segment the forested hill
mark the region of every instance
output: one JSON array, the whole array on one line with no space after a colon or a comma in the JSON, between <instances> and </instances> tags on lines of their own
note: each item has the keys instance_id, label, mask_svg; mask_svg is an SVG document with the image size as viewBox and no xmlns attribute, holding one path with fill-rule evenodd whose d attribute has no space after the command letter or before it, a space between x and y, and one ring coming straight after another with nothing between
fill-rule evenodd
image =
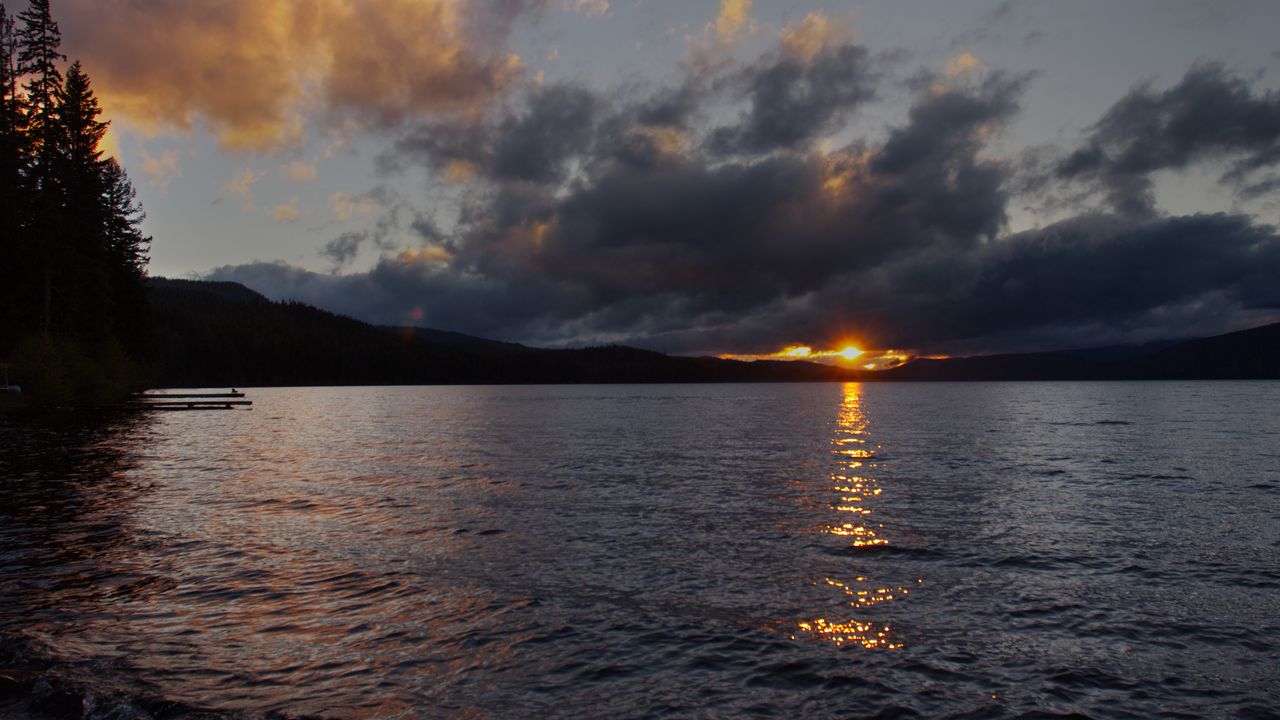
<instances>
[{"instance_id":1,"label":"forested hill","mask_svg":"<svg viewBox=\"0 0 1280 720\"><path fill-rule=\"evenodd\" d=\"M238 283L151 279L155 338L154 356L158 385L174 387L223 386L493 383L762 382L842 380L1067 380L1280 378L1280 323L1210 338L1136 346L914 361L898 368L877 372L856 371L808 362L744 362L705 357L682 357L618 346L565 350L540 349L440 330L375 326L296 302L273 302Z\"/></svg>"},{"instance_id":2,"label":"forested hill","mask_svg":"<svg viewBox=\"0 0 1280 720\"><path fill-rule=\"evenodd\" d=\"M1035 353L991 355L942 359L918 359L899 367L876 373L875 379L916 381L1097 380L1223 379L1280 379L1280 322L1222 335L1176 342L1160 342L1137 346L1121 346Z\"/></svg>"},{"instance_id":3,"label":"forested hill","mask_svg":"<svg viewBox=\"0 0 1280 720\"><path fill-rule=\"evenodd\" d=\"M639 349L613 346L568 350L545 350L431 329L378 327L295 302L273 302L239 284L153 278L151 295L154 320L157 385L171 387L471 383L716 382L847 380L851 374L838 368L805 362L742 362L712 358L676 357Z\"/></svg>"}]
</instances>

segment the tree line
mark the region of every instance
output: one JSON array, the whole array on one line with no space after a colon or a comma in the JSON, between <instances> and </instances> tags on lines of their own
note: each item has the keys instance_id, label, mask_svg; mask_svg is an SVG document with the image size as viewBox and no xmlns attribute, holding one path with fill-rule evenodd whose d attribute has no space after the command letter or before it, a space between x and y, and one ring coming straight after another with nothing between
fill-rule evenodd
<instances>
[{"instance_id":1,"label":"tree line","mask_svg":"<svg viewBox=\"0 0 1280 720\"><path fill-rule=\"evenodd\" d=\"M28 7L15 16L0 2L0 325L0 361L8 363L29 394L46 403L101 402L123 395L144 381L143 359L149 353L150 327L146 270L150 241L141 231L143 212L127 173L114 158L104 157L101 145L108 127L88 77L78 60L68 65L60 50L61 35L47 0L30 0Z\"/></svg>"}]
</instances>

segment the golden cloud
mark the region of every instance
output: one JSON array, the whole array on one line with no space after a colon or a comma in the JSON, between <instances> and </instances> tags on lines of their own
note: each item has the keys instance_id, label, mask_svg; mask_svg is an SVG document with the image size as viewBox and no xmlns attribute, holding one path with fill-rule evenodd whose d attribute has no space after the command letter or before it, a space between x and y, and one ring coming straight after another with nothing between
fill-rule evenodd
<instances>
[{"instance_id":1,"label":"golden cloud","mask_svg":"<svg viewBox=\"0 0 1280 720\"><path fill-rule=\"evenodd\" d=\"M318 173L316 162L308 162L295 161L281 167L282 173L291 180L301 183L309 182L315 179Z\"/></svg>"},{"instance_id":2,"label":"golden cloud","mask_svg":"<svg viewBox=\"0 0 1280 720\"><path fill-rule=\"evenodd\" d=\"M971 53L966 51L958 54L951 58L948 63L945 72L946 76L953 79L964 74L984 69L985 65L975 56Z\"/></svg>"},{"instance_id":3,"label":"golden cloud","mask_svg":"<svg viewBox=\"0 0 1280 720\"><path fill-rule=\"evenodd\" d=\"M853 39L854 29L852 13L830 17L819 11L809 13L804 19L781 28L779 34L783 47L788 53L805 61L810 61L827 48Z\"/></svg>"},{"instance_id":4,"label":"golden cloud","mask_svg":"<svg viewBox=\"0 0 1280 720\"><path fill-rule=\"evenodd\" d=\"M298 219L300 213L297 206L300 198L295 194L288 202L273 208L270 212L273 218L279 222L292 222Z\"/></svg>"},{"instance_id":5,"label":"golden cloud","mask_svg":"<svg viewBox=\"0 0 1280 720\"><path fill-rule=\"evenodd\" d=\"M143 160L142 171L147 176L148 186L162 190L167 189L172 180L181 177L182 173L178 165L180 153L174 150L163 151L159 156L152 155L149 151L143 150L142 155Z\"/></svg>"},{"instance_id":6,"label":"golden cloud","mask_svg":"<svg viewBox=\"0 0 1280 720\"><path fill-rule=\"evenodd\" d=\"M58 6L67 54L83 60L109 115L126 118L146 130L209 128L228 149L274 150L299 141L309 121L320 118L334 125L355 117L361 124L389 125L410 116L441 112L472 112L482 108L517 77L523 67L518 57L503 51L501 22L486 20L471 0L242 0L119 2L65 0Z\"/></svg>"},{"instance_id":7,"label":"golden cloud","mask_svg":"<svg viewBox=\"0 0 1280 720\"><path fill-rule=\"evenodd\" d=\"M399 263L407 265L443 265L451 261L453 256L447 249L437 246L428 246L418 249L405 249L395 257Z\"/></svg>"},{"instance_id":8,"label":"golden cloud","mask_svg":"<svg viewBox=\"0 0 1280 720\"><path fill-rule=\"evenodd\" d=\"M719 11L715 23L716 32L721 39L727 41L736 37L747 24L750 19L750 13L752 5L752 0L721 0Z\"/></svg>"},{"instance_id":9,"label":"golden cloud","mask_svg":"<svg viewBox=\"0 0 1280 720\"><path fill-rule=\"evenodd\" d=\"M253 208L254 200L252 186L260 179L261 175L246 167L231 178L222 188L222 192L240 196L243 209L248 210Z\"/></svg>"},{"instance_id":10,"label":"golden cloud","mask_svg":"<svg viewBox=\"0 0 1280 720\"><path fill-rule=\"evenodd\" d=\"M376 209L379 204L375 199L367 196L354 196L338 190L328 197L328 205L335 218L340 222L345 222L355 216L369 213Z\"/></svg>"}]
</instances>

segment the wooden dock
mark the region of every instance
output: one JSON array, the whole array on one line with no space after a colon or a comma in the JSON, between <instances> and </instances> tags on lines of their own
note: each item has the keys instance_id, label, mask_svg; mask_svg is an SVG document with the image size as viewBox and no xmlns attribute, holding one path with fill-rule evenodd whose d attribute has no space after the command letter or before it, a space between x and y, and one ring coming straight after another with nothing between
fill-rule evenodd
<instances>
[{"instance_id":1,"label":"wooden dock","mask_svg":"<svg viewBox=\"0 0 1280 720\"><path fill-rule=\"evenodd\" d=\"M227 392L221 393L144 393L136 395L131 399L130 404L136 407L144 407L159 410L199 410L232 409L239 406L252 406L253 402L244 398L246 394L233 389Z\"/></svg>"}]
</instances>

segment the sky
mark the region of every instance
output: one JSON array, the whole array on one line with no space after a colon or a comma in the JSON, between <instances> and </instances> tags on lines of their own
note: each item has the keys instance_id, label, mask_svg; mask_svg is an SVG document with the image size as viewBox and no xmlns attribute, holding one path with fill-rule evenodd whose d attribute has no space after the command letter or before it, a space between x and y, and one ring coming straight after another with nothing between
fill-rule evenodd
<instances>
[{"instance_id":1,"label":"sky","mask_svg":"<svg viewBox=\"0 0 1280 720\"><path fill-rule=\"evenodd\" d=\"M543 346L622 343L674 353L765 355L800 344L818 352L851 344L927 355L1080 347L1212 334L1280 320L1280 39L1280 2L1238 0L808 2L800 0L52 0L68 58L81 60L112 123L107 145L130 172L148 215L153 275L236 280L274 299L294 299L375 323L422 325Z\"/></svg>"}]
</instances>

